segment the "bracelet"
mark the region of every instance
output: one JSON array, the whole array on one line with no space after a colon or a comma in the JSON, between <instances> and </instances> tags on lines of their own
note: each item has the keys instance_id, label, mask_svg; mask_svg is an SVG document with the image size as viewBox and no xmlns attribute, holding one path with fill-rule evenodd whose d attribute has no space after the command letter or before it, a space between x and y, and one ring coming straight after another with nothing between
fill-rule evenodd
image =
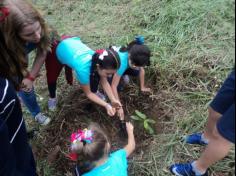
<instances>
[{"instance_id":1,"label":"bracelet","mask_svg":"<svg viewBox=\"0 0 236 176\"><path fill-rule=\"evenodd\" d=\"M26 78L27 79L33 82L35 81L35 79L29 72Z\"/></svg>"}]
</instances>

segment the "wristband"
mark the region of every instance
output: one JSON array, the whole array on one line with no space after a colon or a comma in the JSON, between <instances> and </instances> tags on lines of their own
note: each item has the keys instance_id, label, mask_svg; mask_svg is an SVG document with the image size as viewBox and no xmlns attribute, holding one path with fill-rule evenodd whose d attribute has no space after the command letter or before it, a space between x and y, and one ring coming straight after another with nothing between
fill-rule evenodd
<instances>
[{"instance_id":1,"label":"wristband","mask_svg":"<svg viewBox=\"0 0 236 176\"><path fill-rule=\"evenodd\" d=\"M29 73L26 78L27 79L33 82L35 81L35 78Z\"/></svg>"}]
</instances>

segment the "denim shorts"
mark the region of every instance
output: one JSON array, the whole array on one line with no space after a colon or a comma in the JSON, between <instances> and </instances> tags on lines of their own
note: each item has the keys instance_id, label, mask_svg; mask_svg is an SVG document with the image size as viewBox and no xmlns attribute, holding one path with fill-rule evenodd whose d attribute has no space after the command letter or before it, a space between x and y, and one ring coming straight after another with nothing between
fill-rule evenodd
<instances>
[{"instance_id":1,"label":"denim shorts","mask_svg":"<svg viewBox=\"0 0 236 176\"><path fill-rule=\"evenodd\" d=\"M234 69L225 81L221 88L212 102L211 101L210 107L220 114L222 114L222 116L218 122L217 124L217 128L220 134L226 139L233 143L235 143L235 71Z\"/></svg>"}]
</instances>

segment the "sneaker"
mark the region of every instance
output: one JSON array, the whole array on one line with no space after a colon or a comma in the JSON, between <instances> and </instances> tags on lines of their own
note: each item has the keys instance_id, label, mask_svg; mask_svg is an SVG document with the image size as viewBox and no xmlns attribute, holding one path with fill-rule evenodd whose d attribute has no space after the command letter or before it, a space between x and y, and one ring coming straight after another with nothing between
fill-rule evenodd
<instances>
[{"instance_id":1,"label":"sneaker","mask_svg":"<svg viewBox=\"0 0 236 176\"><path fill-rule=\"evenodd\" d=\"M49 124L51 120L50 118L41 113L40 113L35 116L35 120L41 125L45 126Z\"/></svg>"},{"instance_id":2,"label":"sneaker","mask_svg":"<svg viewBox=\"0 0 236 176\"><path fill-rule=\"evenodd\" d=\"M127 85L130 83L130 79L128 75L124 75L123 78L124 84Z\"/></svg>"},{"instance_id":3,"label":"sneaker","mask_svg":"<svg viewBox=\"0 0 236 176\"><path fill-rule=\"evenodd\" d=\"M170 169L170 170L173 175L180 176L208 176L208 175L207 171L205 174L201 175L197 175L193 170L192 164L190 163L186 163L188 164L176 164L171 166Z\"/></svg>"},{"instance_id":4,"label":"sneaker","mask_svg":"<svg viewBox=\"0 0 236 176\"><path fill-rule=\"evenodd\" d=\"M51 111L55 111L57 106L57 99L55 98L50 98L48 101L48 109Z\"/></svg>"},{"instance_id":5,"label":"sneaker","mask_svg":"<svg viewBox=\"0 0 236 176\"><path fill-rule=\"evenodd\" d=\"M105 95L99 91L97 91L96 95L104 101L106 101L107 100Z\"/></svg>"},{"instance_id":6,"label":"sneaker","mask_svg":"<svg viewBox=\"0 0 236 176\"><path fill-rule=\"evenodd\" d=\"M126 121L124 120L120 120L120 124L119 125L120 129L119 132L119 136L122 138L128 138L128 135L126 125Z\"/></svg>"},{"instance_id":7,"label":"sneaker","mask_svg":"<svg viewBox=\"0 0 236 176\"><path fill-rule=\"evenodd\" d=\"M209 144L203 140L202 135L204 134L200 133L196 133L191 135L190 135L185 138L185 142L188 144L195 144L202 145L203 146Z\"/></svg>"}]
</instances>

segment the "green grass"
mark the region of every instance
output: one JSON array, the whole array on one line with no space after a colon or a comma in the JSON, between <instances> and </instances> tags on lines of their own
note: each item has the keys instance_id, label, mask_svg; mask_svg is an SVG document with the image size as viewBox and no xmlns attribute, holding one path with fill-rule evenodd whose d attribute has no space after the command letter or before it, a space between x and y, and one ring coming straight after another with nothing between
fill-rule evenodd
<instances>
[{"instance_id":1,"label":"green grass","mask_svg":"<svg viewBox=\"0 0 236 176\"><path fill-rule=\"evenodd\" d=\"M95 49L106 47L110 45L124 45L133 39L135 35L140 34L145 36L147 43L153 51L153 65L148 69L149 79L154 89L157 90L157 94L165 95L168 99L163 98L161 104L165 109L165 111L170 111L173 120L169 122L162 122L170 127L165 134L157 134L150 148L145 148L144 152L130 160L130 175L141 176L165 176L169 175L166 169L169 165L176 161L188 161L198 157L200 153L200 148L190 148L180 143L181 136L194 132L202 130L207 119L207 105L231 69L234 65L235 45L235 0L120 0L50 0L33 0L45 15L48 22L61 33L78 35L90 46ZM218 172L223 172L227 175L234 175L234 150L231 155L217 164L212 169L213 173ZM54 175L53 173L44 175Z\"/></svg>"}]
</instances>

